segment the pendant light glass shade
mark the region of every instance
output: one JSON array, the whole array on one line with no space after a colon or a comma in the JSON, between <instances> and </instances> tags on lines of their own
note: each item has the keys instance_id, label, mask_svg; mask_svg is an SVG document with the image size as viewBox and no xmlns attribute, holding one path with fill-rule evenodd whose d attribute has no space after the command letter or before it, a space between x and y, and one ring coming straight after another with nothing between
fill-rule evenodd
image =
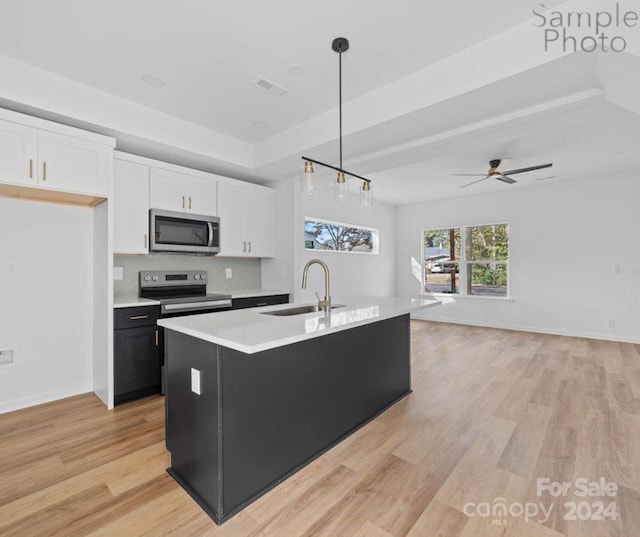
<instances>
[{"instance_id":1,"label":"pendant light glass shade","mask_svg":"<svg viewBox=\"0 0 640 537\"><path fill-rule=\"evenodd\" d=\"M334 191L335 198L342 202L345 198L347 193L347 185L345 175L343 172L339 172L338 175L337 180L335 184Z\"/></svg>"},{"instance_id":2,"label":"pendant light glass shade","mask_svg":"<svg viewBox=\"0 0 640 537\"><path fill-rule=\"evenodd\" d=\"M304 168L301 174L301 185L303 193L308 195L312 195L316 193L316 188L315 181L313 176L314 170L312 162L306 161L304 165Z\"/></svg>"},{"instance_id":3,"label":"pendant light glass shade","mask_svg":"<svg viewBox=\"0 0 640 537\"><path fill-rule=\"evenodd\" d=\"M362 187L360 191L360 207L371 207L373 202L373 194L371 188L371 183L364 180Z\"/></svg>"}]
</instances>

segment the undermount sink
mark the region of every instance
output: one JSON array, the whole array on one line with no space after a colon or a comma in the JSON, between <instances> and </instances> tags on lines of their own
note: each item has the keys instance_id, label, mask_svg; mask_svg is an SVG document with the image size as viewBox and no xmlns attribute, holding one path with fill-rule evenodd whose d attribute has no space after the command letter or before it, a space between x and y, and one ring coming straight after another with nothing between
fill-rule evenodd
<instances>
[{"instance_id":1,"label":"undermount sink","mask_svg":"<svg viewBox=\"0 0 640 537\"><path fill-rule=\"evenodd\" d=\"M289 316L298 315L322 311L320 307L316 305L308 305L304 306L299 306L291 308L267 312L259 312L264 315L283 316ZM331 306L331 309L340 308L345 306L342 304L336 304Z\"/></svg>"}]
</instances>

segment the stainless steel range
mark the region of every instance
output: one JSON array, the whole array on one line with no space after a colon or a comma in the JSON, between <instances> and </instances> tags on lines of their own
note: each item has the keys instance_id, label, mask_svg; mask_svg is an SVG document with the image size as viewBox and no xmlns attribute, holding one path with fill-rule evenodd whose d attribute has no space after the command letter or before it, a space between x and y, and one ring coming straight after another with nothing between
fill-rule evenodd
<instances>
[{"instance_id":1,"label":"stainless steel range","mask_svg":"<svg viewBox=\"0 0 640 537\"><path fill-rule=\"evenodd\" d=\"M229 310L232 306L232 299L230 295L218 294L208 294L206 289L208 277L207 271L139 271L139 297L158 300L161 306L160 317L165 318ZM158 345L160 354L161 374L161 394L165 394L165 380L164 331L163 327L158 327Z\"/></svg>"},{"instance_id":2,"label":"stainless steel range","mask_svg":"<svg viewBox=\"0 0 640 537\"><path fill-rule=\"evenodd\" d=\"M210 312L231 309L232 303L231 296L222 294L208 294L206 289L208 276L206 271L139 271L139 297L159 300L161 305L161 317L173 317L181 315Z\"/></svg>"}]
</instances>

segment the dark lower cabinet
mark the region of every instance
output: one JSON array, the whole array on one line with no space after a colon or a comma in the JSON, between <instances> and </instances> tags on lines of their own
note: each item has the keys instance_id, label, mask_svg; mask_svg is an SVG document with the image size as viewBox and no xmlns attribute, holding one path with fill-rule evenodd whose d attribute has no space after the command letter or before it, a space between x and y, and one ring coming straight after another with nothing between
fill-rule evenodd
<instances>
[{"instance_id":1,"label":"dark lower cabinet","mask_svg":"<svg viewBox=\"0 0 640 537\"><path fill-rule=\"evenodd\" d=\"M162 358L159 347L159 334L156 322L159 312L156 313L157 308L149 307L147 308L127 308L116 310L115 316L114 347L114 376L115 392L114 403L118 404L160 392L161 386L161 376Z\"/></svg>"}]
</instances>

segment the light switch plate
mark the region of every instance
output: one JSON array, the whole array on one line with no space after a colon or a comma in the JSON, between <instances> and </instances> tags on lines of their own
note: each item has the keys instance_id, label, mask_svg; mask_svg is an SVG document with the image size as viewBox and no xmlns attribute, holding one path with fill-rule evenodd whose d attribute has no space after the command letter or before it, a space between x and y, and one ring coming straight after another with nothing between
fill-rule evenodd
<instances>
[{"instance_id":1,"label":"light switch plate","mask_svg":"<svg viewBox=\"0 0 640 537\"><path fill-rule=\"evenodd\" d=\"M116 280L123 280L123 267L118 267L114 266L113 271L113 279Z\"/></svg>"},{"instance_id":2,"label":"light switch plate","mask_svg":"<svg viewBox=\"0 0 640 537\"><path fill-rule=\"evenodd\" d=\"M225 272L227 280L228 279L232 278L232 268L226 268Z\"/></svg>"},{"instance_id":3,"label":"light switch plate","mask_svg":"<svg viewBox=\"0 0 640 537\"><path fill-rule=\"evenodd\" d=\"M202 388L201 383L201 371L191 367L191 388L192 392L198 395L201 395Z\"/></svg>"}]
</instances>

